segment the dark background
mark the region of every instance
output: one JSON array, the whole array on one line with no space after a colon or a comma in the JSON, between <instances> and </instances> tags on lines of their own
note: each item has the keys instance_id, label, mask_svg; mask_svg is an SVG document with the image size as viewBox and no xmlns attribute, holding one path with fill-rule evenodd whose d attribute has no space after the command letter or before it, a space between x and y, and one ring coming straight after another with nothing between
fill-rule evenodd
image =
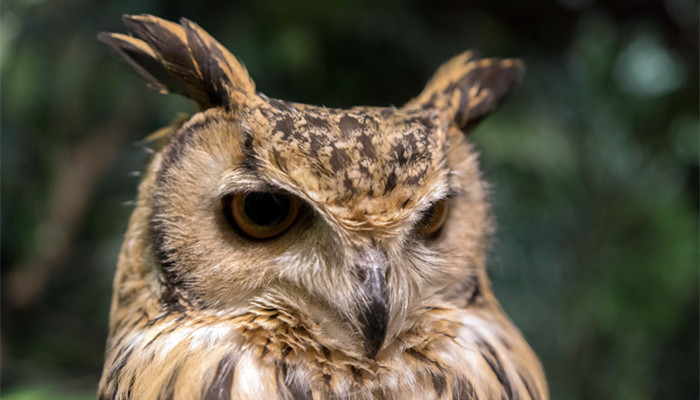
<instances>
[{"instance_id":1,"label":"dark background","mask_svg":"<svg viewBox=\"0 0 700 400\"><path fill-rule=\"evenodd\" d=\"M492 184L498 230L489 267L498 298L543 361L553 399L698 399L698 3L694 0L640 0L354 1L287 1L9 0L3 1L0 28L2 163L2 393L4 399L93 398L102 365L112 278L139 177L129 173L143 168L147 152L134 142L195 107L185 99L148 92L142 80L95 39L98 30L126 32L119 18L123 13L151 13L174 21L183 15L197 22L245 62L259 89L271 97L337 107L360 105L401 105L419 92L438 64L464 49L477 48L485 55L523 57L528 66L526 80L502 109L477 128L471 136L481 150L485 176Z\"/></svg>"}]
</instances>

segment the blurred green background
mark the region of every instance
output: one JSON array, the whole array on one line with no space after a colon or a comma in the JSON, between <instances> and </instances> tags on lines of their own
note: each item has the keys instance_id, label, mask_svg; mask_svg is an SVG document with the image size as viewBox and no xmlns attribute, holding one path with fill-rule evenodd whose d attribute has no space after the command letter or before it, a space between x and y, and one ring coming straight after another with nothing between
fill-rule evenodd
<instances>
[{"instance_id":1,"label":"blurred green background","mask_svg":"<svg viewBox=\"0 0 700 400\"><path fill-rule=\"evenodd\" d=\"M260 90L272 97L336 107L402 104L418 93L437 65L464 49L476 48L486 55L523 57L529 67L525 81L503 108L477 128L471 136L481 150L485 176L492 184L498 227L489 269L501 302L543 361L553 399L698 399L698 179L698 3L694 0L599 0L359 1L299 0L295 1L5 0L0 18L2 167L2 394L4 399L93 398L102 365L113 271L139 178L129 173L143 168L147 152L134 143L182 113L196 110L188 100L147 91L142 80L94 38L99 30L125 32L119 17L125 13L151 13L174 21L183 15L197 22L245 62Z\"/></svg>"}]
</instances>

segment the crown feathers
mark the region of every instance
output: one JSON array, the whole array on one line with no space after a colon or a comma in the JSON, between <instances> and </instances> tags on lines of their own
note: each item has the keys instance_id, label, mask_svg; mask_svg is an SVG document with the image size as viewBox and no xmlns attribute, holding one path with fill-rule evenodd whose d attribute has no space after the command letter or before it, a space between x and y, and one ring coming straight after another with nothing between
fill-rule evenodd
<instances>
[{"instance_id":1,"label":"crown feathers","mask_svg":"<svg viewBox=\"0 0 700 400\"><path fill-rule=\"evenodd\" d=\"M226 49L196 24L184 18L178 24L149 15L124 16L123 21L137 37L116 33L101 32L97 38L111 47L150 83L151 87L163 93L171 92L181 94L193 100L203 109L215 106L230 106L236 102L237 94L255 94L255 85L244 66Z\"/></svg>"}]
</instances>

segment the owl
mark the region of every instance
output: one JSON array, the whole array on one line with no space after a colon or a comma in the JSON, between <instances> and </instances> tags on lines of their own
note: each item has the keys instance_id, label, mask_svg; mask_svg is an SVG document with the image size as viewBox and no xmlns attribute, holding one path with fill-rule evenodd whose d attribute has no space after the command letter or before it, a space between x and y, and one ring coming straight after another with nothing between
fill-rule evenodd
<instances>
[{"instance_id":1,"label":"owl","mask_svg":"<svg viewBox=\"0 0 700 400\"><path fill-rule=\"evenodd\" d=\"M487 187L480 173L477 153L466 135L476 123L495 109L523 77L524 64L518 59L479 58L472 52L461 53L440 67L421 93L402 107L360 107L337 109L273 99L257 91L243 64L199 26L184 18L178 24L149 15L126 16L123 21L134 34L104 33L98 35L158 91L182 94L196 102L201 111L159 132L157 148L143 174L116 270L104 369L99 386L100 399L548 399L548 388L537 357L499 306L486 273L486 254L493 225Z\"/></svg>"}]
</instances>

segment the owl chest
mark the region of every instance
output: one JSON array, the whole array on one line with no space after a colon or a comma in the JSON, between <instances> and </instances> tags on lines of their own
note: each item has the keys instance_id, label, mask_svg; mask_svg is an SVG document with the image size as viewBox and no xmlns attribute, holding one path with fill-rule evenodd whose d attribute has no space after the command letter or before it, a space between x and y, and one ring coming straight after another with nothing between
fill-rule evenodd
<instances>
[{"instance_id":1,"label":"owl chest","mask_svg":"<svg viewBox=\"0 0 700 400\"><path fill-rule=\"evenodd\" d=\"M412 343L408 340L396 340L382 350L374 361L362 355L333 350L312 341L300 340L302 336L282 338L258 333L253 337L223 323L200 326L179 323L174 319L155 330L138 330L113 337L100 389L101 398L144 399L172 398L179 399L327 399L485 399L546 398L541 371L535 360L528 362L530 349L519 345L523 342L509 330L491 332L465 328L452 334Z\"/></svg>"},{"instance_id":2,"label":"owl chest","mask_svg":"<svg viewBox=\"0 0 700 400\"><path fill-rule=\"evenodd\" d=\"M327 348L314 341L299 340L304 336L298 335L292 340L280 340L273 335L261 335L257 341L248 339L246 343L254 343L237 363L233 390L241 398L324 399L328 398L365 399L545 399L546 394L540 367L519 334L507 324L486 323L479 319L446 331L434 331L430 334L400 336L381 350L375 359L368 359L362 355Z\"/></svg>"},{"instance_id":3,"label":"owl chest","mask_svg":"<svg viewBox=\"0 0 700 400\"><path fill-rule=\"evenodd\" d=\"M409 350L376 360L354 360L345 355L327 350L319 352L311 351L303 351L295 355L293 350L289 350L279 358L266 356L255 351L243 355L237 364L232 388L235 395L241 398L320 399L462 399L477 398L472 383L454 366L445 361L439 354L425 349L419 350Z\"/></svg>"}]
</instances>

